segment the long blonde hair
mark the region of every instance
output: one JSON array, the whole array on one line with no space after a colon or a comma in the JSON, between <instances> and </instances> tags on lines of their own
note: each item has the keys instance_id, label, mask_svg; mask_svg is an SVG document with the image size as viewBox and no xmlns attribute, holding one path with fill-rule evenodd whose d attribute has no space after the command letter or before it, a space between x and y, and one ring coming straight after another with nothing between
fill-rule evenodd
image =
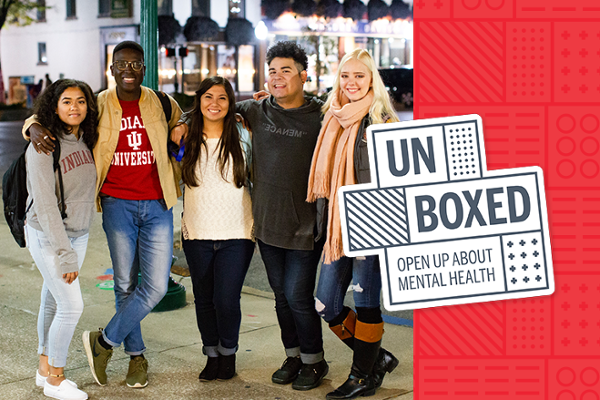
<instances>
[{"instance_id":1,"label":"long blonde hair","mask_svg":"<svg viewBox=\"0 0 600 400\"><path fill-rule=\"evenodd\" d=\"M340 91L340 77L343 66L351 59L355 59L361 62L368 68L371 73L372 81L372 88L374 96L369 112L372 124L384 123L384 116L389 116L392 122L399 122L394 108L391 103L389 95L379 74L377 68L373 59L368 51L363 49L357 48L344 56L340 62L331 92L322 108L323 115L330 109L333 98L333 94L337 94L339 99Z\"/></svg>"}]
</instances>

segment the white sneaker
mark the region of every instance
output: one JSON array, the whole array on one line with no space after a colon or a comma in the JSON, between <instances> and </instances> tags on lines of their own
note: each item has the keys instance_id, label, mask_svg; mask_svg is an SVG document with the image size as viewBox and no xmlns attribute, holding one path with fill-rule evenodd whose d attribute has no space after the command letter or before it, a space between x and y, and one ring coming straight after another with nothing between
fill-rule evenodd
<instances>
[{"instance_id":1,"label":"white sneaker","mask_svg":"<svg viewBox=\"0 0 600 400\"><path fill-rule=\"evenodd\" d=\"M41 387L43 388L45 383L47 379L47 377L42 376L39 372L39 370L36 370L36 386ZM77 388L78 387L76 383L68 379L66 379L67 382L73 386Z\"/></svg>"},{"instance_id":2,"label":"white sneaker","mask_svg":"<svg viewBox=\"0 0 600 400\"><path fill-rule=\"evenodd\" d=\"M46 381L44 385L44 395L48 397L54 398L60 400L84 400L88 399L88 395L84 392L73 386L65 380L60 383L60 386L54 386L50 384Z\"/></svg>"}]
</instances>

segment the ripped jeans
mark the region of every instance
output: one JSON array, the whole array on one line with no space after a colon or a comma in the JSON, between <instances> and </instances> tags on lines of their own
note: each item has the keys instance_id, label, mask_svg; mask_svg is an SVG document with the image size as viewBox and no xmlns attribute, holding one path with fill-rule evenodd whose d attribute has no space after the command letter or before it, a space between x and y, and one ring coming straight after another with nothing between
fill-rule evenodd
<instances>
[{"instance_id":1,"label":"ripped jeans","mask_svg":"<svg viewBox=\"0 0 600 400\"><path fill-rule=\"evenodd\" d=\"M329 264L322 264L319 279L316 300L316 309L319 315L327 322L331 321L343 311L345 295L352 279L354 284L354 295L355 307L380 308L381 278L378 256L365 256L367 257L352 258L344 257Z\"/></svg>"}]
</instances>

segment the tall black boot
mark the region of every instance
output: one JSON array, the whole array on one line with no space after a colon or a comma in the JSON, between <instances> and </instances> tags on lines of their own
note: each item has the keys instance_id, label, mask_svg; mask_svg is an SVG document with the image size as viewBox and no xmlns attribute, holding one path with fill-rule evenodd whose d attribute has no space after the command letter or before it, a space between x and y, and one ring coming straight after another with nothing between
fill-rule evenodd
<instances>
[{"instance_id":1,"label":"tall black boot","mask_svg":"<svg viewBox=\"0 0 600 400\"><path fill-rule=\"evenodd\" d=\"M353 362L350 375L344 384L326 396L327 399L354 399L360 396L370 396L375 394L376 389L373 377L373 368L379 355L382 333L383 335L383 322L375 324L370 324L357 321L354 342L354 347Z\"/></svg>"},{"instance_id":2,"label":"tall black boot","mask_svg":"<svg viewBox=\"0 0 600 400\"><path fill-rule=\"evenodd\" d=\"M329 327L332 332L350 348L354 350L354 337L356 322L356 313L348 307L344 307L343 311L334 319L329 322ZM399 363L398 359L390 352L383 348L380 348L378 357L373 368L373 379L376 388L382 387L381 386L386 373L390 373L396 368Z\"/></svg>"}]
</instances>

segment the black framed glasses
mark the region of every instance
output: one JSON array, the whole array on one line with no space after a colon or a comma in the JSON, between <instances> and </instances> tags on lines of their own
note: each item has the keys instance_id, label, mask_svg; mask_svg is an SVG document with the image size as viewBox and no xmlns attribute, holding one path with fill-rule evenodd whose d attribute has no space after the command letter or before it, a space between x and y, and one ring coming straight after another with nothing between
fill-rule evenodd
<instances>
[{"instance_id":1,"label":"black framed glasses","mask_svg":"<svg viewBox=\"0 0 600 400\"><path fill-rule=\"evenodd\" d=\"M135 71L140 71L144 66L144 62L140 61L136 61L130 62L122 60L118 60L120 61L115 61L112 63L117 69L121 71L125 71L126 70L128 65L131 65L132 70Z\"/></svg>"}]
</instances>

